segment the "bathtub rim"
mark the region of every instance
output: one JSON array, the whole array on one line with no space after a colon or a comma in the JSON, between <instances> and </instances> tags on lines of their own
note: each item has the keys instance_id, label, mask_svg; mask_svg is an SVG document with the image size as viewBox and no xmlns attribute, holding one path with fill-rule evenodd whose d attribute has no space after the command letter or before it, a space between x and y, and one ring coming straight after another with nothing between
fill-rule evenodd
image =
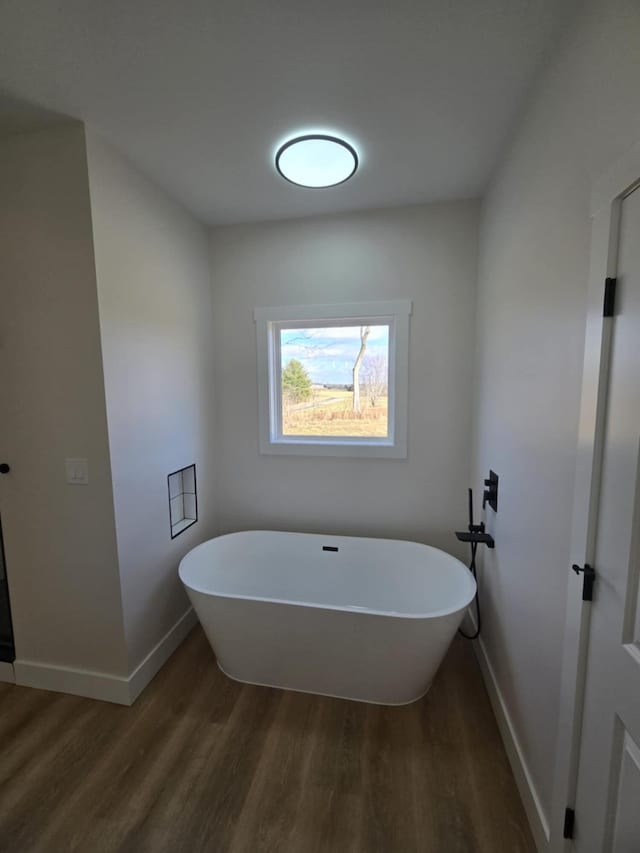
<instances>
[{"instance_id":1,"label":"bathtub rim","mask_svg":"<svg viewBox=\"0 0 640 853\"><path fill-rule=\"evenodd\" d=\"M203 595L231 600L248 601L342 612L366 616L388 617L395 619L427 620L449 616L464 611L473 603L477 590L477 583L468 567L458 558L437 547L407 540L399 540L374 537L346 536L332 536L328 533L326 538L378 541L416 545L437 551L460 565L466 575L467 581L471 582L469 589L473 591L467 601L457 605L449 608L421 613L408 613L390 610L380 610L354 605L331 605L308 601L285 599L270 597L216 592L188 582L183 575L183 563L193 554L216 540L239 536L245 533L280 533L284 535L295 533L301 535L324 536L324 534L308 534L295 531L280 531L257 529L232 532L208 539L193 548L181 558L178 568L179 578L185 588Z\"/></svg>"}]
</instances>

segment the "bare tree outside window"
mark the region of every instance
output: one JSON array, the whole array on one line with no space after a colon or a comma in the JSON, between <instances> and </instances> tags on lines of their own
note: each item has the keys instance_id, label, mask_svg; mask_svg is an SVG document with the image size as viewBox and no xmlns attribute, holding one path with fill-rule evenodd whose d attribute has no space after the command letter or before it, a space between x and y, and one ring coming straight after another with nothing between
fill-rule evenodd
<instances>
[{"instance_id":1,"label":"bare tree outside window","mask_svg":"<svg viewBox=\"0 0 640 853\"><path fill-rule=\"evenodd\" d=\"M366 351L368 338L371 332L371 328L367 326L365 327L360 327L360 348L354 364L352 375L353 379L353 411L357 413L361 413L360 390L360 369Z\"/></svg>"},{"instance_id":2,"label":"bare tree outside window","mask_svg":"<svg viewBox=\"0 0 640 853\"><path fill-rule=\"evenodd\" d=\"M380 402L384 398L388 397L388 360L381 354L365 356L363 363L363 375L365 392L371 407L375 408Z\"/></svg>"}]
</instances>

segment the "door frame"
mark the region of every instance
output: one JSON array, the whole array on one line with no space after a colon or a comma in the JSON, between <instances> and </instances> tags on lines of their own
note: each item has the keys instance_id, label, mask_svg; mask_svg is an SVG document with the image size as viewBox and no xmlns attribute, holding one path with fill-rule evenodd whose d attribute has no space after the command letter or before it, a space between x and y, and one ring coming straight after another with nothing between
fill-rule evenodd
<instances>
[{"instance_id":1,"label":"door frame","mask_svg":"<svg viewBox=\"0 0 640 853\"><path fill-rule=\"evenodd\" d=\"M10 660L4 659L0 660L0 683L15 683L15 673L13 664L15 660L15 637L13 629L13 625L11 609L10 595L8 587L6 557L4 547L4 541L1 520L0 516L0 560L2 564L4 574L8 600L7 604L8 610L9 629L11 633L13 658Z\"/></svg>"},{"instance_id":2,"label":"door frame","mask_svg":"<svg viewBox=\"0 0 640 853\"><path fill-rule=\"evenodd\" d=\"M590 217L592 221L582 389L577 447L570 554L570 563L593 565L599 504L612 339L615 317L603 317L604 281L617 275L620 214L623 199L640 185L640 143L638 143L597 180L592 187ZM560 691L560 714L558 724L549 849L551 853L564 853L572 848L572 842L563 838L565 807L575 808L590 627L591 603L582 601L582 579L572 572L568 565L567 596Z\"/></svg>"}]
</instances>

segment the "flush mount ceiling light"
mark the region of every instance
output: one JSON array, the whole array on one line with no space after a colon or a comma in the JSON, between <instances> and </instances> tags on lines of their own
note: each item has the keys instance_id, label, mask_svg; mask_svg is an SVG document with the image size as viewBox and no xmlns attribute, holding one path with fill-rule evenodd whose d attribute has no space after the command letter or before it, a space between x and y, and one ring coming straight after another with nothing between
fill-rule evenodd
<instances>
[{"instance_id":1,"label":"flush mount ceiling light","mask_svg":"<svg viewBox=\"0 0 640 853\"><path fill-rule=\"evenodd\" d=\"M343 183L353 176L358 167L358 156L356 150L344 140L333 136L321 134L310 134L293 138L281 145L276 154L275 161L276 168L280 175L291 183L308 188L322 188L331 187Z\"/></svg>"}]
</instances>

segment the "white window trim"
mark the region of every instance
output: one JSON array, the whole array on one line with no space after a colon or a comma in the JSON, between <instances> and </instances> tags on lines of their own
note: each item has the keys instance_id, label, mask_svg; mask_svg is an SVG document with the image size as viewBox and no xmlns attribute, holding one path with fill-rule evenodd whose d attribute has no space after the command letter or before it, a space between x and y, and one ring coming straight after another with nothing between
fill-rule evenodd
<instances>
[{"instance_id":1,"label":"white window trim","mask_svg":"<svg viewBox=\"0 0 640 853\"><path fill-rule=\"evenodd\" d=\"M407 455L408 364L409 356L409 318L412 312L411 300L319 305L261 307L254 310L257 338L259 427L259 449L262 454L346 457L368 457L404 459ZM291 323L331 324L337 320L345 320L350 325L365 325L381 321L389 324L389 412L393 414L390 424L390 435L385 438L359 438L281 437L281 431L276 419L280 416L279 395L280 376L275 367L278 363L279 336L272 334L276 325ZM270 382L270 374L275 376L275 382Z\"/></svg>"}]
</instances>

